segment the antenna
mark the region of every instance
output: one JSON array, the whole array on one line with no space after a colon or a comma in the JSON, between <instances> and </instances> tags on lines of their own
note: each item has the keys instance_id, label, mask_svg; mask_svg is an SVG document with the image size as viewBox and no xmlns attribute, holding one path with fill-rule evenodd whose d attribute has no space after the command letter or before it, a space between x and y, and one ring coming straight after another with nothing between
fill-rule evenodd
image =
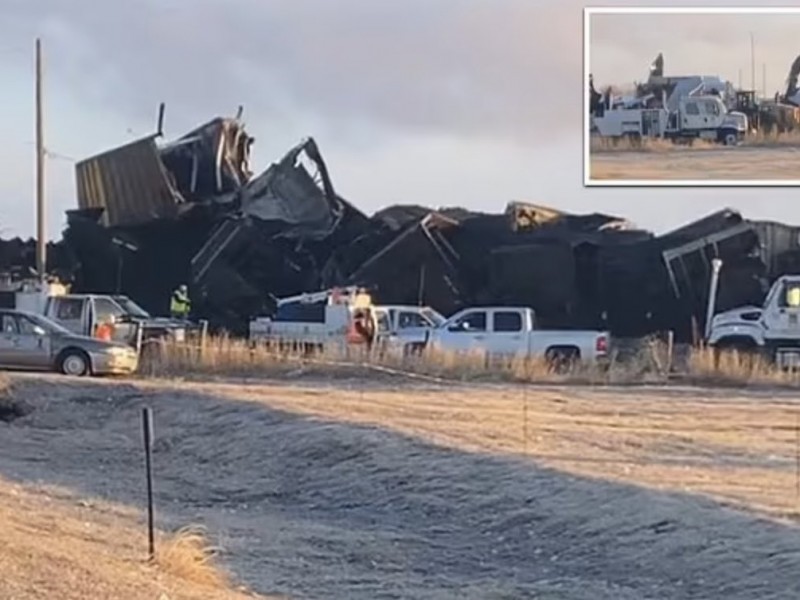
<instances>
[{"instance_id":1,"label":"antenna","mask_svg":"<svg viewBox=\"0 0 800 600\"><path fill-rule=\"evenodd\" d=\"M37 233L36 256L36 267L40 282L44 283L46 279L46 243L45 220L45 185L44 172L45 152L43 136L42 97L42 61L41 42L38 37L35 42L35 122L36 134L36 213Z\"/></svg>"},{"instance_id":2,"label":"antenna","mask_svg":"<svg viewBox=\"0 0 800 600\"><path fill-rule=\"evenodd\" d=\"M156 134L159 138L163 136L163 126L165 110L165 102L160 102L157 123L157 130Z\"/></svg>"}]
</instances>

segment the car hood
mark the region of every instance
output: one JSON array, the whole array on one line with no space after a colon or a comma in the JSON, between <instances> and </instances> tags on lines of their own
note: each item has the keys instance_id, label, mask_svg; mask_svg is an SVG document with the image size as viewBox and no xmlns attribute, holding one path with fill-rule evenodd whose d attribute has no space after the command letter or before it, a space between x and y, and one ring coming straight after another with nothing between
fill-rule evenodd
<instances>
[{"instance_id":1,"label":"car hood","mask_svg":"<svg viewBox=\"0 0 800 600\"><path fill-rule=\"evenodd\" d=\"M184 322L164 317L152 317L148 318L135 319L136 322L141 323L144 327L157 328L184 328L188 325Z\"/></svg>"},{"instance_id":2,"label":"car hood","mask_svg":"<svg viewBox=\"0 0 800 600\"><path fill-rule=\"evenodd\" d=\"M758 318L763 312L762 307L754 306L745 306L719 313L713 316L712 321L712 326L717 327L732 324L739 324L746 322L756 324L758 323ZM743 318L746 314L751 318Z\"/></svg>"},{"instance_id":3,"label":"car hood","mask_svg":"<svg viewBox=\"0 0 800 600\"><path fill-rule=\"evenodd\" d=\"M87 336L81 335L53 334L52 339L63 345L68 345L73 344L79 346L83 349L89 351L101 351L113 348L131 348L127 344L115 341L107 341Z\"/></svg>"}]
</instances>

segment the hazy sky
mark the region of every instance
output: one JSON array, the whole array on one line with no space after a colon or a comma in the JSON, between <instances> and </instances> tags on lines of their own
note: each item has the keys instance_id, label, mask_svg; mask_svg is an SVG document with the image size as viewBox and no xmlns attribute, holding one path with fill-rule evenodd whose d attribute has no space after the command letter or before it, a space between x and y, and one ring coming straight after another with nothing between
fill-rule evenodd
<instances>
[{"instance_id":1,"label":"hazy sky","mask_svg":"<svg viewBox=\"0 0 800 600\"><path fill-rule=\"evenodd\" d=\"M800 13L794 14L729 14L725 15L705 14L594 14L591 18L591 50L590 69L598 86L627 84L647 79L650 62L661 52L664 57L665 75L718 75L738 86L740 81L743 87L752 88L755 80L755 88L762 92L766 73L766 93L771 96L777 91L784 91L790 66L800 52ZM751 32L754 51L751 58Z\"/></svg>"},{"instance_id":2,"label":"hazy sky","mask_svg":"<svg viewBox=\"0 0 800 600\"><path fill-rule=\"evenodd\" d=\"M60 233L65 209L76 206L72 162L153 131L159 101L167 102L165 133L173 138L215 115L232 115L242 103L249 132L256 137L253 159L258 172L308 134L317 138L338 192L369 213L391 203L461 206L499 212L512 199L528 200L578 212L608 212L622 215L659 232L728 205L740 209L748 216L800 223L800 207L794 189L599 189L582 187L582 3L575 0L138 0L107 2L92 0L4 0L0 26L0 76L3 82L3 143L0 147L0 236L33 233L33 39L41 35L45 49L46 141L49 151L47 183L51 237ZM725 26L636 27L635 42L608 46L596 77L643 78L656 51L664 51L667 70L721 72L749 64L749 34L727 35ZM778 80L800 48L778 32L771 39L769 72ZM685 43L696 48L696 64L678 49ZM767 33L758 33L757 45L766 51ZM738 58L728 58L727 52L735 45ZM656 44L662 31L671 34ZM601 5L626 5L608 0Z\"/></svg>"}]
</instances>

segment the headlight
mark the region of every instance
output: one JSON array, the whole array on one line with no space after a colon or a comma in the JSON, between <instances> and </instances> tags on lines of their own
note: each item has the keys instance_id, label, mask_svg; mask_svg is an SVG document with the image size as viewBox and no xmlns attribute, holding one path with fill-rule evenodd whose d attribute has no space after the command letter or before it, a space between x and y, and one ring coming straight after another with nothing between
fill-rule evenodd
<instances>
[{"instance_id":1,"label":"headlight","mask_svg":"<svg viewBox=\"0 0 800 600\"><path fill-rule=\"evenodd\" d=\"M107 351L111 356L119 358L123 358L133 354L133 350L129 348L117 347L110 347Z\"/></svg>"}]
</instances>

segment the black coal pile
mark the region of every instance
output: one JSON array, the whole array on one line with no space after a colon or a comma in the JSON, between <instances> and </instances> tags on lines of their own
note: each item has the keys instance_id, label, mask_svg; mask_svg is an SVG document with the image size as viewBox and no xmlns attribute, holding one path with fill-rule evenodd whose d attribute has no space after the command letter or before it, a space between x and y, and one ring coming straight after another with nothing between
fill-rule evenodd
<instances>
[{"instance_id":1,"label":"black coal pile","mask_svg":"<svg viewBox=\"0 0 800 600\"><path fill-rule=\"evenodd\" d=\"M209 319L212 326L242 333L252 316L270 314L278 297L354 283L370 288L379 303L428 304L446 314L473 303L533 306L542 324L551 327L604 327L618 335L636 336L671 328L684 340L703 323L712 258L725 260L717 309L721 310L747 302L760 302L766 286L777 276L800 269L800 229L780 224L747 221L736 211L724 210L659 237L620 218L603 214L573 215L535 204L511 203L499 214L476 213L457 207L435 209L414 205L388 207L369 217L337 193L329 170L314 139L305 139L257 176L248 165L252 140L238 116L214 119L170 143L157 143L158 135L146 137L76 164L78 210L69 211L64 240L51 250L52 265L68 276L77 291L126 293L155 314L166 313L171 291L182 282L189 285L196 316ZM0 263L34 265L32 244L11 240L0 245Z\"/></svg>"}]
</instances>

